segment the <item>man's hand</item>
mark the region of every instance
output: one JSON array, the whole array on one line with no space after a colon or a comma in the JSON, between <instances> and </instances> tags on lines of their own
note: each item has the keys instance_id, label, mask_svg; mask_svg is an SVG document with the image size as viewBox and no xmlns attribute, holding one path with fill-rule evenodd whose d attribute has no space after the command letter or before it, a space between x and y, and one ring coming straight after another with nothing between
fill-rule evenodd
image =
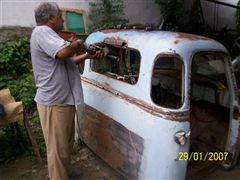
<instances>
[{"instance_id":1,"label":"man's hand","mask_svg":"<svg viewBox=\"0 0 240 180\"><path fill-rule=\"evenodd\" d=\"M71 43L74 45L76 45L77 51L86 51L85 45L84 44L82 40L78 39L77 39Z\"/></svg>"},{"instance_id":2,"label":"man's hand","mask_svg":"<svg viewBox=\"0 0 240 180\"><path fill-rule=\"evenodd\" d=\"M100 51L98 51L93 55L92 55L88 53L83 54L79 55L76 55L72 57L72 60L77 64L78 64L85 60L86 59L100 59L104 57L104 53L103 52L99 50Z\"/></svg>"},{"instance_id":3,"label":"man's hand","mask_svg":"<svg viewBox=\"0 0 240 180\"><path fill-rule=\"evenodd\" d=\"M85 59L102 59L104 56L104 52L103 52L99 50L100 51L98 51L93 55L92 55L88 53L86 53L86 55Z\"/></svg>"}]
</instances>

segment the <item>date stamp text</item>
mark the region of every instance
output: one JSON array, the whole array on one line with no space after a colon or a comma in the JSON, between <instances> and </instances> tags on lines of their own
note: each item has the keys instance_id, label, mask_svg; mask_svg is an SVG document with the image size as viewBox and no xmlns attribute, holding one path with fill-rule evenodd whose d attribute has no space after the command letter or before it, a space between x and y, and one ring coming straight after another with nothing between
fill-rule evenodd
<instances>
[{"instance_id":1,"label":"date stamp text","mask_svg":"<svg viewBox=\"0 0 240 180\"><path fill-rule=\"evenodd\" d=\"M181 161L226 161L228 157L229 152L203 152L205 153L201 152L179 152L178 156L178 160Z\"/></svg>"}]
</instances>

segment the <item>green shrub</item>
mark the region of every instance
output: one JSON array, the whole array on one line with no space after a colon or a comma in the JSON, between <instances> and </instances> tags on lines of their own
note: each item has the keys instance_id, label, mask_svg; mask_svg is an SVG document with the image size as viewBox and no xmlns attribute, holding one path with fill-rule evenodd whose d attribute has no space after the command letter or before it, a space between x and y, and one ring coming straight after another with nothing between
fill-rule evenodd
<instances>
[{"instance_id":1,"label":"green shrub","mask_svg":"<svg viewBox=\"0 0 240 180\"><path fill-rule=\"evenodd\" d=\"M187 17L187 13L185 9L184 8L184 0L155 0L155 1L159 6L160 10L165 22L164 29L165 30L176 30L181 29L182 25L183 27L183 22Z\"/></svg>"},{"instance_id":2,"label":"green shrub","mask_svg":"<svg viewBox=\"0 0 240 180\"><path fill-rule=\"evenodd\" d=\"M30 52L30 47L29 38L23 37L16 40L17 41L12 41L0 44L0 89L9 88L13 96L18 100L23 101L25 110L30 110L34 105L33 99L35 94L35 90L33 77L31 65Z\"/></svg>"},{"instance_id":3,"label":"green shrub","mask_svg":"<svg viewBox=\"0 0 240 180\"><path fill-rule=\"evenodd\" d=\"M15 132L13 133L12 129L13 125L12 126L8 125L10 126L1 126L0 131L0 141L1 145L0 152L0 164L3 163L7 163L11 161L16 159L17 156L21 154L26 150L26 146L27 144L25 140L26 135L24 134L19 134ZM20 125L20 129L22 129L22 125ZM22 138L23 137L25 138Z\"/></svg>"},{"instance_id":4,"label":"green shrub","mask_svg":"<svg viewBox=\"0 0 240 180\"><path fill-rule=\"evenodd\" d=\"M25 111L30 111L33 107L35 104L33 100L35 95L35 90L34 81L32 73L28 73L23 75L17 80L12 81L12 83L9 83L8 86L11 91L11 94L18 100L24 101L23 102Z\"/></svg>"},{"instance_id":5,"label":"green shrub","mask_svg":"<svg viewBox=\"0 0 240 180\"><path fill-rule=\"evenodd\" d=\"M0 45L0 76L3 76L8 75L13 78L17 78L23 74L29 73L31 69L30 55L29 46L29 39L25 37L24 37L14 41L7 42L5 43Z\"/></svg>"},{"instance_id":6,"label":"green shrub","mask_svg":"<svg viewBox=\"0 0 240 180\"><path fill-rule=\"evenodd\" d=\"M41 129L38 115L36 111L36 107L34 102L35 90L34 80L32 70L30 54L30 47L29 38L23 37L16 40L0 44L0 89L9 88L16 101L23 101L24 106L24 110L31 125L38 145L41 153L45 154L45 148L44 141ZM13 133L13 125L11 126L8 125L0 127L0 142L1 146L0 151L0 163L7 162L15 159L19 155L25 152L31 152L31 145L27 138L24 127L22 121L19 124L22 133L21 137L17 132Z\"/></svg>"}]
</instances>

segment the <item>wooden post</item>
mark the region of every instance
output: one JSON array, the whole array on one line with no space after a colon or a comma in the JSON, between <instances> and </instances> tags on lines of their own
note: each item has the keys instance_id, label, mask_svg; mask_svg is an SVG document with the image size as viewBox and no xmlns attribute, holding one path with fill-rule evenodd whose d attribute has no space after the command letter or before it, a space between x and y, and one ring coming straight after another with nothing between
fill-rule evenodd
<instances>
[{"instance_id":1,"label":"wooden post","mask_svg":"<svg viewBox=\"0 0 240 180\"><path fill-rule=\"evenodd\" d=\"M29 138L31 142L33 149L34 152L37 158L38 162L42 165L43 163L38 147L35 139L32 132L31 127L24 111L24 116L23 120L25 128L27 132Z\"/></svg>"}]
</instances>

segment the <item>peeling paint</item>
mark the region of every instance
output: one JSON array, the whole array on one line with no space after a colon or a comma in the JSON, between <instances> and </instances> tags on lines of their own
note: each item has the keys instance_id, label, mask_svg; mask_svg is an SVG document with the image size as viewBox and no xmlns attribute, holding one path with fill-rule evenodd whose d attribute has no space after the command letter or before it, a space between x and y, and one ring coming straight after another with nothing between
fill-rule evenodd
<instances>
[{"instance_id":1,"label":"peeling paint","mask_svg":"<svg viewBox=\"0 0 240 180\"><path fill-rule=\"evenodd\" d=\"M104 30L100 30L100 32L107 33L113 33L118 32L127 31L124 29L102 29Z\"/></svg>"},{"instance_id":2,"label":"peeling paint","mask_svg":"<svg viewBox=\"0 0 240 180\"><path fill-rule=\"evenodd\" d=\"M143 139L120 124L111 118L91 107L86 105L83 111L80 113L81 117L81 132L81 136L89 147L94 151L105 161L112 167L120 173L126 177L130 179L138 179L143 150Z\"/></svg>"},{"instance_id":3,"label":"peeling paint","mask_svg":"<svg viewBox=\"0 0 240 180\"><path fill-rule=\"evenodd\" d=\"M239 119L240 115L240 113L238 107L234 107L233 116L234 119Z\"/></svg>"},{"instance_id":4,"label":"peeling paint","mask_svg":"<svg viewBox=\"0 0 240 180\"><path fill-rule=\"evenodd\" d=\"M184 39L182 38L187 39L194 41L199 40L210 40L214 41L212 39L205 37L197 35L190 34L184 33L177 33L178 36L175 38L180 39Z\"/></svg>"},{"instance_id":5,"label":"peeling paint","mask_svg":"<svg viewBox=\"0 0 240 180\"><path fill-rule=\"evenodd\" d=\"M157 57L157 58L164 57L175 57L181 59L182 59L180 55L174 52L161 52ZM171 49L171 51L172 51L172 50Z\"/></svg>"},{"instance_id":6,"label":"peeling paint","mask_svg":"<svg viewBox=\"0 0 240 180\"><path fill-rule=\"evenodd\" d=\"M105 85L103 85L96 81L91 79L85 78L87 77L82 77L82 81L86 82L93 85L97 87L105 90L116 96L120 97L122 99L127 100L127 101L136 105L147 112L151 113L153 115L161 117L168 120L181 121L181 122L188 121L189 119L189 111L177 112L173 112L170 110L166 110L162 108L157 106L153 106L147 103L129 96L118 91L112 88L111 87L108 83L105 83Z\"/></svg>"},{"instance_id":7,"label":"peeling paint","mask_svg":"<svg viewBox=\"0 0 240 180\"><path fill-rule=\"evenodd\" d=\"M112 36L114 37L108 37L104 39L104 42L108 44L118 46L116 47L121 47L127 44L127 41L119 37L118 37Z\"/></svg>"},{"instance_id":8,"label":"peeling paint","mask_svg":"<svg viewBox=\"0 0 240 180\"><path fill-rule=\"evenodd\" d=\"M174 44L178 44L180 41L181 40L176 40L175 39Z\"/></svg>"}]
</instances>

